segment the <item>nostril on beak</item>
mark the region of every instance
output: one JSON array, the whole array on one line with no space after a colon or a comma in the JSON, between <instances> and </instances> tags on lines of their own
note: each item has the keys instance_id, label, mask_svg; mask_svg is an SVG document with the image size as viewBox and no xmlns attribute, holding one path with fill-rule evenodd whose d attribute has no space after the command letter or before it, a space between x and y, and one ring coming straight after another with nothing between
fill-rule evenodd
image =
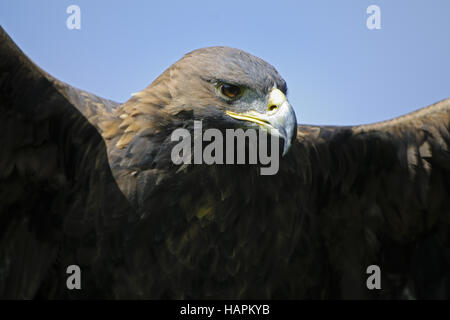
<instances>
[{"instance_id":1,"label":"nostril on beak","mask_svg":"<svg viewBox=\"0 0 450 320\"><path fill-rule=\"evenodd\" d=\"M268 107L268 111L274 111L279 107L275 105L271 105Z\"/></svg>"}]
</instances>

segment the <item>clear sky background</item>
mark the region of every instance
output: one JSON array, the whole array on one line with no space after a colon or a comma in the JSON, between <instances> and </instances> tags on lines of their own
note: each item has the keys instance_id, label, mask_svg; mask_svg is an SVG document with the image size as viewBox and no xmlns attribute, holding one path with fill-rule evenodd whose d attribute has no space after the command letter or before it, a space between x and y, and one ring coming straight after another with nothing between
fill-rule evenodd
<instances>
[{"instance_id":1,"label":"clear sky background","mask_svg":"<svg viewBox=\"0 0 450 320\"><path fill-rule=\"evenodd\" d=\"M0 24L29 57L46 71L63 81L106 98L122 102L151 83L161 72L187 52L205 46L224 45L242 49L262 58L275 66L288 83L289 98L296 111L299 123L320 124L358 124L386 120L431 104L450 96L450 0L383 0L238 1L230 0L212 1L162 1L38 0L0 0ZM366 26L366 8L373 3L381 8L381 30L368 30ZM67 17L66 8L73 3L81 8L81 30L69 30L66 26Z\"/></svg>"}]
</instances>

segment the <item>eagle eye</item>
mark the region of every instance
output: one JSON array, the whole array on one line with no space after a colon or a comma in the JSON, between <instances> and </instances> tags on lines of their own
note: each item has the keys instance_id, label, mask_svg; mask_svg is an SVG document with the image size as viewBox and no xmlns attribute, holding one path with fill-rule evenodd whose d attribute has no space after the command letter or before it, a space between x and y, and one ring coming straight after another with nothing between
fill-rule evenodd
<instances>
[{"instance_id":1,"label":"eagle eye","mask_svg":"<svg viewBox=\"0 0 450 320\"><path fill-rule=\"evenodd\" d=\"M242 94L243 93L243 89L240 87L235 85L227 84L223 83L225 84L220 84L218 90L222 96L223 95L225 98L230 99L235 99L239 98Z\"/></svg>"}]
</instances>

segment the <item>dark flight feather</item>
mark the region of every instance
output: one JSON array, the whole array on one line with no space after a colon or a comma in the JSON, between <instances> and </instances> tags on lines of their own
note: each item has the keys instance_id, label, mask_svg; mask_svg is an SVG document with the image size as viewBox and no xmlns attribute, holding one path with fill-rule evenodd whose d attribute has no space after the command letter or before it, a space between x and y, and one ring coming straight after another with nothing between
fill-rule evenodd
<instances>
[{"instance_id":1,"label":"dark flight feather","mask_svg":"<svg viewBox=\"0 0 450 320\"><path fill-rule=\"evenodd\" d=\"M261 176L255 165L205 165L187 166L181 169L170 162L170 131L188 125L194 118L221 122L221 105L211 109L208 91L191 77L202 72L195 64L186 62L172 66L146 89L122 105L72 87L53 78L30 61L0 27L0 144L2 149L0 159L0 298L376 298L450 298L450 99L387 122L351 127L299 126L297 139L281 162L276 176ZM262 77L260 91L275 84L285 92L287 86L272 66L245 56L257 78ZM382 290L369 291L366 287L366 267L372 264L380 265L382 273ZM68 290L66 268L74 264L82 268L82 290ZM220 70L208 69L205 76L218 81ZM229 76L249 83L252 79L234 71ZM177 84L182 82L196 94L186 95ZM212 59L215 49L209 49L204 58ZM241 60L226 59L230 65L240 64Z\"/></svg>"}]
</instances>

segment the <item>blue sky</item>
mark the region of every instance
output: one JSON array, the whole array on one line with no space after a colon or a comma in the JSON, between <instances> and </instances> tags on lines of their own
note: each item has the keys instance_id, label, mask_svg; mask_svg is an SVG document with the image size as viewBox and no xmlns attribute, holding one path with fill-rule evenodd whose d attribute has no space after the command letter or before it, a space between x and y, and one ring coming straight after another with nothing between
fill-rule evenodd
<instances>
[{"instance_id":1,"label":"blue sky","mask_svg":"<svg viewBox=\"0 0 450 320\"><path fill-rule=\"evenodd\" d=\"M262 58L275 66L288 83L289 98L296 111L299 123L320 124L358 124L385 120L420 108L450 96L450 0L386 0L242 1L157 1L27 0L1 0L0 5L0 23L27 55L46 71L63 81L101 96L121 102L126 101L132 92L139 91L185 53L197 48L214 45L224 45L242 49ZM66 26L66 8L73 3L81 8L81 30L69 30ZM381 30L368 30L366 8L373 3L381 8Z\"/></svg>"}]
</instances>

